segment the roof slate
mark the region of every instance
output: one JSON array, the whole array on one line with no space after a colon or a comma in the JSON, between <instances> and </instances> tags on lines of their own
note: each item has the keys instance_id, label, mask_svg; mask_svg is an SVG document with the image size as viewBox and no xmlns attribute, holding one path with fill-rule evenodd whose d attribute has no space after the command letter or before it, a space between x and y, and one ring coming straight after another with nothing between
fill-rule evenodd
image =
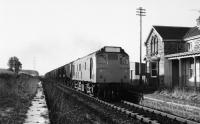
<instances>
[{"instance_id":1,"label":"roof slate","mask_svg":"<svg viewBox=\"0 0 200 124\"><path fill-rule=\"evenodd\" d=\"M200 35L200 30L197 26L192 28L186 33L186 36L185 34L184 39L189 38L195 36Z\"/></svg>"},{"instance_id":2,"label":"roof slate","mask_svg":"<svg viewBox=\"0 0 200 124\"><path fill-rule=\"evenodd\" d=\"M183 39L183 38L187 32L192 28L190 27L180 27L166 26L153 26L154 29L160 34L163 39Z\"/></svg>"}]
</instances>

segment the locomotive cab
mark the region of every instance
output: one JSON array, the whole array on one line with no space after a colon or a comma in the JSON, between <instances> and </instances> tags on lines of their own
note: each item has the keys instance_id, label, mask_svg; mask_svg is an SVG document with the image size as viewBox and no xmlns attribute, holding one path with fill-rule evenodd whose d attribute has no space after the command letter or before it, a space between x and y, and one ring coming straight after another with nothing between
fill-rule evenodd
<instances>
[{"instance_id":1,"label":"locomotive cab","mask_svg":"<svg viewBox=\"0 0 200 124\"><path fill-rule=\"evenodd\" d=\"M97 61L97 82L104 83L128 83L129 81L129 56L124 52L122 48L118 47L104 47L104 49L96 55Z\"/></svg>"},{"instance_id":2,"label":"locomotive cab","mask_svg":"<svg viewBox=\"0 0 200 124\"><path fill-rule=\"evenodd\" d=\"M103 47L96 55L96 60L97 58L96 65L97 70L96 74L96 78L98 85L98 87L101 93L98 92L97 95L99 95L104 98L111 99L121 98L119 97L123 95L123 90L124 84L128 83L129 81L129 58L128 54L124 52L124 50L120 47Z\"/></svg>"}]
</instances>

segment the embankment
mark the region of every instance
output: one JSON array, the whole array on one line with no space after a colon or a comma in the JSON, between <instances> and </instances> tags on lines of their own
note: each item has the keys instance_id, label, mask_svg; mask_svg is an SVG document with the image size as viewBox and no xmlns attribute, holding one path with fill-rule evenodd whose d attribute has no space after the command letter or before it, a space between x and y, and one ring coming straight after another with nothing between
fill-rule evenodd
<instances>
[{"instance_id":1,"label":"embankment","mask_svg":"<svg viewBox=\"0 0 200 124\"><path fill-rule=\"evenodd\" d=\"M10 123L21 124L24 120L26 116L25 115L31 103L31 101L37 90L37 87L39 80L36 78L26 74L20 74L18 75L14 73L10 72L11 73L1 73L0 76L0 123Z\"/></svg>"}]
</instances>

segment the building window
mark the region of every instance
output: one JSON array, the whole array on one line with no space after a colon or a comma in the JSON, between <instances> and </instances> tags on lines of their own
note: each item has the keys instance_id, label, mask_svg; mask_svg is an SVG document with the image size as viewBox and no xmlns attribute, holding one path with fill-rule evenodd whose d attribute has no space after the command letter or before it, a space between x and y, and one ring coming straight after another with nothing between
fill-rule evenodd
<instances>
[{"instance_id":1,"label":"building window","mask_svg":"<svg viewBox=\"0 0 200 124\"><path fill-rule=\"evenodd\" d=\"M158 38L156 37L154 38L155 44L155 51L154 51L157 55L158 51Z\"/></svg>"},{"instance_id":2,"label":"building window","mask_svg":"<svg viewBox=\"0 0 200 124\"><path fill-rule=\"evenodd\" d=\"M153 45L154 47L154 37L152 37L151 42L151 55L154 51L152 50L154 49Z\"/></svg>"},{"instance_id":3,"label":"building window","mask_svg":"<svg viewBox=\"0 0 200 124\"><path fill-rule=\"evenodd\" d=\"M157 62L152 62L151 65L151 76L153 77L157 76Z\"/></svg>"},{"instance_id":4,"label":"building window","mask_svg":"<svg viewBox=\"0 0 200 124\"><path fill-rule=\"evenodd\" d=\"M177 45L177 52L181 52L182 50L182 45L183 44L179 43Z\"/></svg>"},{"instance_id":5,"label":"building window","mask_svg":"<svg viewBox=\"0 0 200 124\"><path fill-rule=\"evenodd\" d=\"M75 76L75 68L73 64L72 67L72 75Z\"/></svg>"},{"instance_id":6,"label":"building window","mask_svg":"<svg viewBox=\"0 0 200 124\"><path fill-rule=\"evenodd\" d=\"M154 36L153 43L153 49L154 47L153 52L154 53L155 53L156 47L155 38Z\"/></svg>"},{"instance_id":7,"label":"building window","mask_svg":"<svg viewBox=\"0 0 200 124\"><path fill-rule=\"evenodd\" d=\"M188 51L191 51L192 49L192 43L187 43L187 47Z\"/></svg>"},{"instance_id":8,"label":"building window","mask_svg":"<svg viewBox=\"0 0 200 124\"><path fill-rule=\"evenodd\" d=\"M191 66L195 63L194 62L191 58L190 62L188 70L189 68L189 77L190 79L193 75L193 66Z\"/></svg>"},{"instance_id":9,"label":"building window","mask_svg":"<svg viewBox=\"0 0 200 124\"><path fill-rule=\"evenodd\" d=\"M79 71L81 71L81 64L79 64Z\"/></svg>"},{"instance_id":10,"label":"building window","mask_svg":"<svg viewBox=\"0 0 200 124\"><path fill-rule=\"evenodd\" d=\"M151 41L151 54L157 54L158 52L158 40L157 36L152 36Z\"/></svg>"},{"instance_id":11,"label":"building window","mask_svg":"<svg viewBox=\"0 0 200 124\"><path fill-rule=\"evenodd\" d=\"M187 49L189 52L190 48L190 43L187 43Z\"/></svg>"}]
</instances>

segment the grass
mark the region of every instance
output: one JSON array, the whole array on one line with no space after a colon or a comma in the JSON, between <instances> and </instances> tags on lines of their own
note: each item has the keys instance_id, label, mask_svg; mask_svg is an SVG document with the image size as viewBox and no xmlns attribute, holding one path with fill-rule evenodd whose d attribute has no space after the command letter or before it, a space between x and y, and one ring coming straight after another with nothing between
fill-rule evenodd
<instances>
[{"instance_id":1,"label":"grass","mask_svg":"<svg viewBox=\"0 0 200 124\"><path fill-rule=\"evenodd\" d=\"M191 101L196 103L200 103L200 95L199 91L194 90L190 90L178 88L173 88L175 89L170 90L172 89L165 89L158 91L155 92L155 94L157 94L165 96L171 98L173 98L187 101Z\"/></svg>"},{"instance_id":2,"label":"grass","mask_svg":"<svg viewBox=\"0 0 200 124\"><path fill-rule=\"evenodd\" d=\"M29 76L21 75L23 74L18 75L12 72L5 70L0 69L0 123L12 123L19 124L23 123L24 119L25 119L26 115L25 115L31 103L31 99L33 98L35 92L29 92L30 90L36 90L36 88L34 89L34 85L37 85L38 80L33 79ZM29 87L29 85L33 85L33 86ZM8 111L8 110L12 110L13 111Z\"/></svg>"}]
</instances>

